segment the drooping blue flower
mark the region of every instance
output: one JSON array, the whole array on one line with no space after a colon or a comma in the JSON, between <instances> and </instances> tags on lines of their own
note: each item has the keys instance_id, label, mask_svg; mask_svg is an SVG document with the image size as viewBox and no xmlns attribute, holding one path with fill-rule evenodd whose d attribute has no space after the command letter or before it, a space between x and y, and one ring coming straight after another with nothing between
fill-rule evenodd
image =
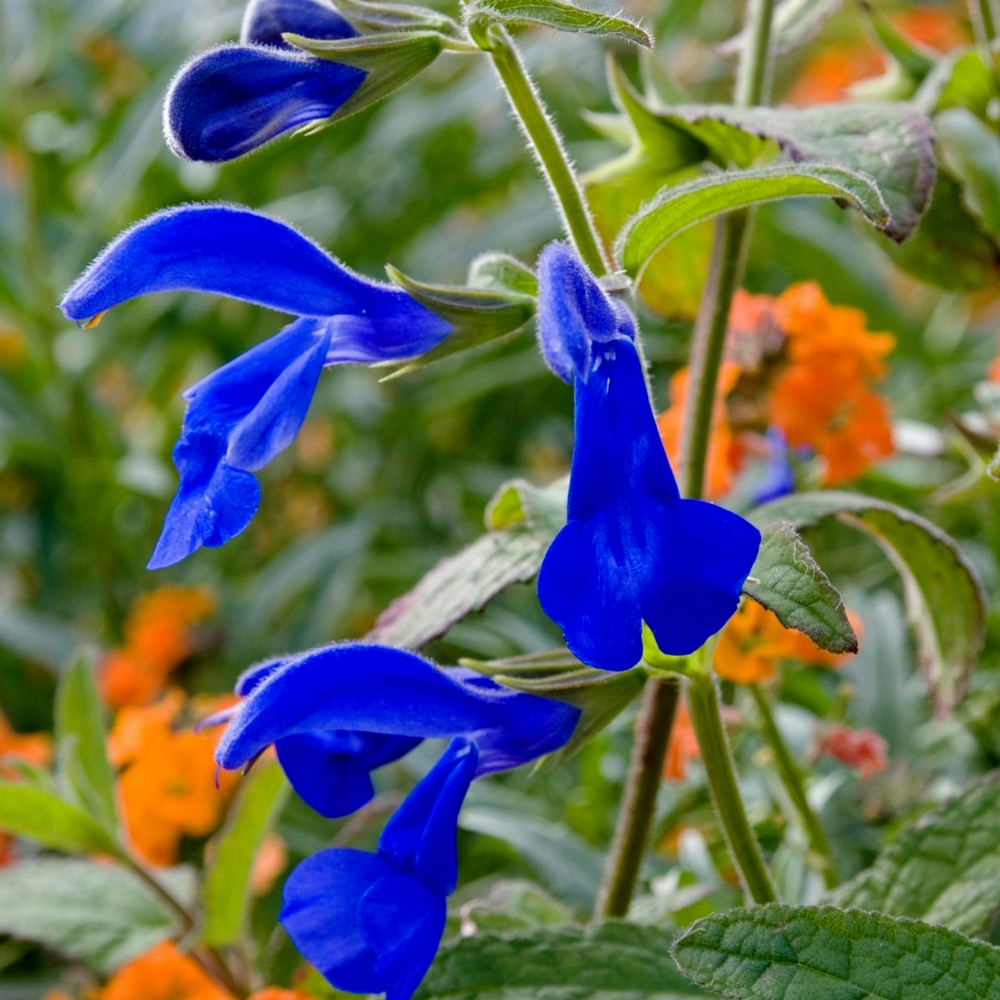
<instances>
[{"instance_id":1,"label":"drooping blue flower","mask_svg":"<svg viewBox=\"0 0 1000 1000\"><path fill-rule=\"evenodd\" d=\"M295 128L330 117L356 92L367 74L359 69L312 56L285 43L281 33L292 33L314 39L352 38L358 33L329 5L313 0L253 0L246 9L239 45L222 45L207 50L185 63L173 80L164 103L164 131L168 144L176 155L194 160L220 162L240 157Z\"/></svg>"},{"instance_id":2,"label":"drooping blue flower","mask_svg":"<svg viewBox=\"0 0 1000 1000\"><path fill-rule=\"evenodd\" d=\"M476 744L455 738L433 769L413 790L387 824L374 854L346 848L324 850L302 862L286 880L281 921L300 952L338 989L358 994L386 993L386 1000L409 1000L433 960L445 926L447 898L457 883L457 816L477 768Z\"/></svg>"},{"instance_id":3,"label":"drooping blue flower","mask_svg":"<svg viewBox=\"0 0 1000 1000\"><path fill-rule=\"evenodd\" d=\"M354 643L324 647L284 661L270 661L244 674L236 688L245 700L209 721L229 723L216 749L216 761L225 769L242 769L273 743L292 786L309 805L325 816L345 816L373 797L370 771L402 756L424 738L464 737L475 744L478 752L477 775L513 768L559 748L569 739L580 716L579 709L567 704L505 688L466 668L443 670L416 654L388 647Z\"/></svg>"},{"instance_id":4,"label":"drooping blue flower","mask_svg":"<svg viewBox=\"0 0 1000 1000\"><path fill-rule=\"evenodd\" d=\"M547 552L537 581L541 607L563 630L568 647L582 662L605 670L624 670L638 663L642 655L641 626L645 621L664 654L690 654L722 627L736 610L742 586L759 551L760 533L743 518L711 503L681 498L657 430L634 338L634 322L624 306L610 299L573 251L562 243L548 245L539 259L539 337L544 356L554 371L575 386L575 437L568 502L568 521Z\"/></svg>"},{"instance_id":5,"label":"drooping blue flower","mask_svg":"<svg viewBox=\"0 0 1000 1000\"><path fill-rule=\"evenodd\" d=\"M285 223L238 206L206 204L182 206L153 214L116 238L72 285L60 305L67 318L86 323L121 302L151 292L179 290L214 292L301 317L275 336L235 359L186 391L187 410L173 458L181 480L149 567L160 568L177 562L202 546L220 546L244 529L260 505L260 486L253 475L292 442L304 419L322 368L336 363L398 360L420 354L442 341L452 328L401 290L355 274Z\"/></svg>"}]
</instances>

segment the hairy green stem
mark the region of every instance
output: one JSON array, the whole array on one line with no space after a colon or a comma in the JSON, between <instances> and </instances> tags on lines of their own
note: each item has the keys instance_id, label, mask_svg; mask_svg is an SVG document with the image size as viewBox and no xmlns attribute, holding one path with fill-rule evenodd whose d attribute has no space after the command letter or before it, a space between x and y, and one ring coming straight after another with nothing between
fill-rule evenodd
<instances>
[{"instance_id":1,"label":"hairy green stem","mask_svg":"<svg viewBox=\"0 0 1000 1000\"><path fill-rule=\"evenodd\" d=\"M126 851L122 850L117 855L117 859L148 887L167 907L177 918L185 935L195 928L197 921L188 908L169 891L152 872ZM223 955L213 946L198 946L191 950L190 957L211 977L236 997L246 997L249 991L241 980L236 976Z\"/></svg>"},{"instance_id":2,"label":"hairy green stem","mask_svg":"<svg viewBox=\"0 0 1000 1000\"><path fill-rule=\"evenodd\" d=\"M711 417L733 294L741 281L751 217L745 212L731 214L717 224L706 289L695 330L690 383L694 388L687 399L682 446L682 490L687 497L701 497L711 432ZM676 710L677 696L667 697L660 686L669 682L655 679L646 685L628 775L595 917L621 916L626 912L634 890L653 819L655 799ZM710 679L701 694L702 732L723 734L706 756L702 735L698 736L714 796L718 780L728 784L734 798L721 813L728 840L748 841L749 847L740 849L750 860L751 895L759 902L775 898L738 794L714 685ZM774 0L748 0L748 40L738 68L735 101L743 107L759 103L767 93L768 55ZM726 776L716 780L710 769L722 767ZM627 851L637 855L626 860Z\"/></svg>"},{"instance_id":3,"label":"hairy green stem","mask_svg":"<svg viewBox=\"0 0 1000 1000\"><path fill-rule=\"evenodd\" d=\"M721 715L719 700L713 673L707 672L693 677L688 689L688 702L693 726L713 801L732 857L748 893L755 903L762 904L775 901L776 894L744 807L736 779L732 756Z\"/></svg>"},{"instance_id":4,"label":"hairy green stem","mask_svg":"<svg viewBox=\"0 0 1000 1000\"><path fill-rule=\"evenodd\" d=\"M559 134L545 108L520 55L509 34L501 25L492 24L483 32L473 32L477 42L488 50L516 117L526 135L538 163L549 184L568 236L590 270L600 277L615 268L606 256L586 203L582 189Z\"/></svg>"},{"instance_id":5,"label":"hairy green stem","mask_svg":"<svg viewBox=\"0 0 1000 1000\"><path fill-rule=\"evenodd\" d=\"M644 856L655 812L656 799L662 780L662 773L679 697L679 679L675 677L651 680L647 683L640 712L636 719L635 740L619 816L594 914L595 918L609 919L623 917L627 914Z\"/></svg>"},{"instance_id":6,"label":"hairy green stem","mask_svg":"<svg viewBox=\"0 0 1000 1000\"><path fill-rule=\"evenodd\" d=\"M767 696L758 684L752 683L749 688L757 709L763 734L774 756L777 771L797 813L827 889L834 889L838 883L831 847L821 822L809 803L800 769L792 757L787 745L778 728Z\"/></svg>"}]
</instances>

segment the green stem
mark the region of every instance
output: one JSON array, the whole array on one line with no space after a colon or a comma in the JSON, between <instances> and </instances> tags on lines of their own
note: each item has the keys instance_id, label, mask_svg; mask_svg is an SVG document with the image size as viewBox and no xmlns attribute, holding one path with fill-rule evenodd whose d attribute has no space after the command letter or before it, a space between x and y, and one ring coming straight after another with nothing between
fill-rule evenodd
<instances>
[{"instance_id":1,"label":"green stem","mask_svg":"<svg viewBox=\"0 0 1000 1000\"><path fill-rule=\"evenodd\" d=\"M701 497L711 431L711 417L733 294L741 281L750 219L746 213L733 213L718 223L709 273L695 334L691 374L691 383L696 388L688 399L682 445L682 466L693 471L682 478L685 496ZM637 726L628 776L595 916L620 916L627 912L652 824L656 797L677 705L677 694L669 698L661 686L670 682L656 679L647 684ZM774 893L739 798L714 685L709 678L702 705L703 732L721 732L721 740L705 754L702 735L696 731L714 793L717 780L711 773L711 767L724 768L734 798L731 807L733 828L750 846L740 851L750 859L751 895L759 902L774 899ZM768 55L774 0L748 0L749 42L743 52L737 74L736 103L743 106L759 103L765 95L768 75ZM626 851L636 856L630 861L625 858Z\"/></svg>"},{"instance_id":2,"label":"green stem","mask_svg":"<svg viewBox=\"0 0 1000 1000\"><path fill-rule=\"evenodd\" d=\"M583 192L560 137L540 98L521 57L510 36L501 25L492 24L483 32L473 32L476 42L488 50L516 117L523 129L541 169L550 186L567 234L590 270L599 277L614 269L613 264L606 256L586 203Z\"/></svg>"},{"instance_id":3,"label":"green stem","mask_svg":"<svg viewBox=\"0 0 1000 1000\"><path fill-rule=\"evenodd\" d=\"M838 883L831 847L821 822L809 803L801 773L788 748L777 726L768 698L758 684L752 683L749 688L758 712L763 734L774 755L777 771L799 817L827 889L834 889Z\"/></svg>"},{"instance_id":4,"label":"green stem","mask_svg":"<svg viewBox=\"0 0 1000 1000\"><path fill-rule=\"evenodd\" d=\"M183 903L179 900L140 862L126 851L122 850L117 855L117 859L148 887L167 907L177 918L185 935L191 932L197 924L196 919ZM217 949L211 946L198 946L190 951L190 957L211 977L236 997L246 997L249 991L233 972L225 958Z\"/></svg>"},{"instance_id":5,"label":"green stem","mask_svg":"<svg viewBox=\"0 0 1000 1000\"><path fill-rule=\"evenodd\" d=\"M748 893L755 903L762 904L775 901L776 894L743 805L737 782L731 753L724 727L714 677L710 672L693 677L688 689L688 702L692 722L713 801L731 854Z\"/></svg>"},{"instance_id":6,"label":"green stem","mask_svg":"<svg viewBox=\"0 0 1000 1000\"><path fill-rule=\"evenodd\" d=\"M614 837L610 848L603 881L594 913L595 918L606 919L624 917L627 913L642 864L654 816L656 799L662 780L663 767L678 703L680 686L677 677L650 680L645 688L641 710L636 720L634 747Z\"/></svg>"}]
</instances>

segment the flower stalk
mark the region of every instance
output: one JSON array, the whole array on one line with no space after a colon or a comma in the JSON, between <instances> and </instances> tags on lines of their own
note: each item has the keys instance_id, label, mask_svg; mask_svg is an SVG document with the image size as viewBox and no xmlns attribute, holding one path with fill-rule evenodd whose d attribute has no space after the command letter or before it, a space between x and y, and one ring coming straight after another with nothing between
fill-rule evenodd
<instances>
[{"instance_id":1,"label":"flower stalk","mask_svg":"<svg viewBox=\"0 0 1000 1000\"><path fill-rule=\"evenodd\" d=\"M662 780L662 772L680 693L679 677L669 677L661 680L653 679L646 685L653 695L644 699L635 727L635 741L618 822L609 854L608 865L595 909L595 917L605 919L619 918L627 914L643 860L655 812L655 802ZM652 725L653 721L664 719L669 728L665 733Z\"/></svg>"},{"instance_id":2,"label":"flower stalk","mask_svg":"<svg viewBox=\"0 0 1000 1000\"><path fill-rule=\"evenodd\" d=\"M728 214L717 223L706 286L695 327L690 370L693 390L688 396L681 447L680 480L682 494L690 499L703 496L713 406L733 296L742 279L751 218L747 211ZM633 893L640 868L624 863L619 852L638 843L645 849L655 807L655 796L639 795L639 788L659 781L678 701L666 697L662 687L670 681L654 679L646 686L623 800L605 873L597 916L624 916ZM692 698L697 697L699 723L694 727L713 796L725 833L752 898L758 903L774 900L775 894L739 796L729 747L725 737L717 693L710 674L691 683ZM738 67L734 101L739 107L760 104L766 96L774 0L749 0L747 9L748 37ZM731 797L720 802L720 795Z\"/></svg>"},{"instance_id":3,"label":"flower stalk","mask_svg":"<svg viewBox=\"0 0 1000 1000\"><path fill-rule=\"evenodd\" d=\"M692 678L688 691L688 703L691 719L712 797L728 847L750 897L758 904L773 902L777 897L745 810L736 779L733 759L719 709L719 700L715 680L709 669Z\"/></svg>"},{"instance_id":4,"label":"flower stalk","mask_svg":"<svg viewBox=\"0 0 1000 1000\"><path fill-rule=\"evenodd\" d=\"M753 683L748 686L756 707L761 724L762 732L773 754L777 771L797 813L827 889L834 889L838 883L830 844L823 826L808 800L801 772L778 728L767 696L758 684Z\"/></svg>"},{"instance_id":5,"label":"flower stalk","mask_svg":"<svg viewBox=\"0 0 1000 1000\"><path fill-rule=\"evenodd\" d=\"M614 269L598 235L580 184L560 136L544 106L518 50L506 29L499 24L491 24L483 30L471 24L472 33L477 43L488 51L516 118L528 139L530 147L549 185L563 222L564 228L572 243L593 274L597 276L605 275Z\"/></svg>"}]
</instances>

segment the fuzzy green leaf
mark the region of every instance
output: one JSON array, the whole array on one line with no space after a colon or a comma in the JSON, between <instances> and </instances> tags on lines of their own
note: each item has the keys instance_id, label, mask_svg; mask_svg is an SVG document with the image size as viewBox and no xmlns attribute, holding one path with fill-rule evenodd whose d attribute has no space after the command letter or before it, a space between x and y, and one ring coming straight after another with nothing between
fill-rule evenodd
<instances>
[{"instance_id":1,"label":"fuzzy green leaf","mask_svg":"<svg viewBox=\"0 0 1000 1000\"><path fill-rule=\"evenodd\" d=\"M152 890L123 868L78 859L56 858L32 858L0 871L0 933L38 943L81 962L105 976L183 930L176 916ZM180 869L158 874L174 893L191 891L190 872Z\"/></svg>"},{"instance_id":2,"label":"fuzzy green leaf","mask_svg":"<svg viewBox=\"0 0 1000 1000\"><path fill-rule=\"evenodd\" d=\"M858 494L828 491L789 496L759 508L753 517L758 526L784 520L801 529L831 516L868 533L880 546L901 574L908 615L917 639L921 670L937 715L946 715L963 696L984 638L985 597L974 570L953 540L932 524L900 506Z\"/></svg>"},{"instance_id":3,"label":"fuzzy green leaf","mask_svg":"<svg viewBox=\"0 0 1000 1000\"><path fill-rule=\"evenodd\" d=\"M889 221L889 212L873 178L839 166L815 164L778 164L774 166L719 172L679 186L664 188L650 204L643 207L626 225L615 244L625 270L638 277L653 255L676 234L700 221L735 210L766 202L801 196L818 196L829 197L855 205L876 227L885 228Z\"/></svg>"},{"instance_id":4,"label":"fuzzy green leaf","mask_svg":"<svg viewBox=\"0 0 1000 1000\"><path fill-rule=\"evenodd\" d=\"M843 906L880 911L895 916L911 917L971 934L981 931L1000 901L1000 774L995 773L975 783L908 826L904 827L878 856L873 865L835 892L831 901Z\"/></svg>"},{"instance_id":5,"label":"fuzzy green leaf","mask_svg":"<svg viewBox=\"0 0 1000 1000\"><path fill-rule=\"evenodd\" d=\"M653 43L649 34L637 24L625 18L595 11L559 0L477 0L474 10L484 12L491 20L509 24L539 25L566 32L612 36L646 48L651 48Z\"/></svg>"},{"instance_id":6,"label":"fuzzy green leaf","mask_svg":"<svg viewBox=\"0 0 1000 1000\"><path fill-rule=\"evenodd\" d=\"M200 940L221 947L237 940L244 929L251 897L250 883L255 856L264 838L276 821L289 794L290 787L279 764L269 762L259 765L243 780L238 797L231 809L225 826L215 842L204 884L205 917Z\"/></svg>"},{"instance_id":7,"label":"fuzzy green leaf","mask_svg":"<svg viewBox=\"0 0 1000 1000\"><path fill-rule=\"evenodd\" d=\"M696 922L675 944L674 955L682 970L697 982L732 1000L971 1000L1000 1000L1000 950L945 928L864 911L821 907L769 905L725 911Z\"/></svg>"},{"instance_id":8,"label":"fuzzy green leaf","mask_svg":"<svg viewBox=\"0 0 1000 1000\"><path fill-rule=\"evenodd\" d=\"M838 654L858 652L858 640L845 612L842 598L814 559L806 544L788 521L771 522L763 529L761 547L749 579L744 583L743 592L773 612L785 626L806 633L819 648Z\"/></svg>"},{"instance_id":9,"label":"fuzzy green leaf","mask_svg":"<svg viewBox=\"0 0 1000 1000\"><path fill-rule=\"evenodd\" d=\"M519 480L498 490L487 512L487 525L491 530L458 553L441 561L409 592L396 600L382 614L366 640L415 650L440 635L470 612L480 610L495 596L512 584L531 580L538 571L547 548L565 520L566 482L561 481L541 490Z\"/></svg>"},{"instance_id":10,"label":"fuzzy green leaf","mask_svg":"<svg viewBox=\"0 0 1000 1000\"><path fill-rule=\"evenodd\" d=\"M552 1000L654 1000L672 1000L706 996L705 992L682 977L670 957L670 934L660 929L614 921L582 927L538 927L529 931L501 934L481 934L444 944L413 1000L448 998L455 1000L526 1000L543 997Z\"/></svg>"}]
</instances>

